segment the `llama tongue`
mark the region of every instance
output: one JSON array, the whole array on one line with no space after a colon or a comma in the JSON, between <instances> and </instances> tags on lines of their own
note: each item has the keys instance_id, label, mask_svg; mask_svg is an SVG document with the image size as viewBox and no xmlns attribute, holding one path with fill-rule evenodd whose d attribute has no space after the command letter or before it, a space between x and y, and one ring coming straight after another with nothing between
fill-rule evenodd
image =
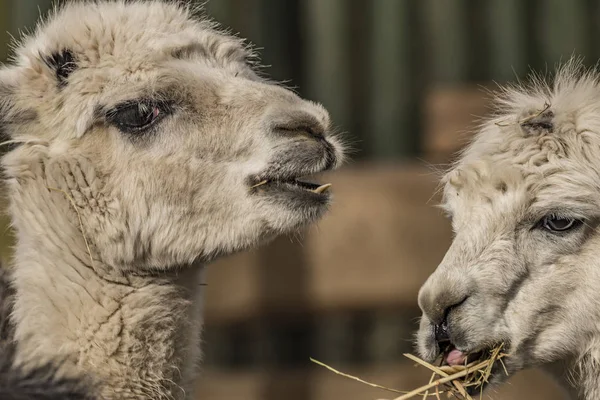
<instances>
[{"instance_id":1,"label":"llama tongue","mask_svg":"<svg viewBox=\"0 0 600 400\"><path fill-rule=\"evenodd\" d=\"M464 364L464 363L466 359L466 354L465 354L459 350L455 349L453 349L447 354L446 359L447 364L451 366L460 365Z\"/></svg>"}]
</instances>

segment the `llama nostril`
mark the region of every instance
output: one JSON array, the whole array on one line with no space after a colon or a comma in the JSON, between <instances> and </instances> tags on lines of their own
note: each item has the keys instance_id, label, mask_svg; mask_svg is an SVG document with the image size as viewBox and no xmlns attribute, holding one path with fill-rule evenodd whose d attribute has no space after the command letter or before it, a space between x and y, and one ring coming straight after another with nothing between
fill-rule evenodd
<instances>
[{"instance_id":1,"label":"llama nostril","mask_svg":"<svg viewBox=\"0 0 600 400\"><path fill-rule=\"evenodd\" d=\"M449 324L448 319L451 312L457 308L464 304L468 297L469 296L465 296L462 300L451 306L446 308L438 321L434 323L434 334L436 342L439 344L450 343L449 330Z\"/></svg>"},{"instance_id":2,"label":"llama nostril","mask_svg":"<svg viewBox=\"0 0 600 400\"><path fill-rule=\"evenodd\" d=\"M450 342L449 334L448 333L448 324L446 319L443 320L441 324L436 324L434 327L434 331L435 339L438 344L442 344L446 342Z\"/></svg>"},{"instance_id":3,"label":"llama nostril","mask_svg":"<svg viewBox=\"0 0 600 400\"><path fill-rule=\"evenodd\" d=\"M293 125L289 126L284 126L276 127L275 131L287 136L303 135L318 139L321 139L325 136L323 128L321 127L309 125Z\"/></svg>"},{"instance_id":4,"label":"llama nostril","mask_svg":"<svg viewBox=\"0 0 600 400\"><path fill-rule=\"evenodd\" d=\"M313 115L302 112L298 113L294 112L284 117L277 118L273 126L273 132L289 137L290 136L302 135L318 139L323 138L326 134L326 127Z\"/></svg>"}]
</instances>

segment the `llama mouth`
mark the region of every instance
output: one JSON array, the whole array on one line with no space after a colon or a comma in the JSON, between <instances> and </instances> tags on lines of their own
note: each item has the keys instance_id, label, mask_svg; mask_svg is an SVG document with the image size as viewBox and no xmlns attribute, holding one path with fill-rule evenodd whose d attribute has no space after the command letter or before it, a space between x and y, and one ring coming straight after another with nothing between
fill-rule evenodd
<instances>
[{"instance_id":1,"label":"llama mouth","mask_svg":"<svg viewBox=\"0 0 600 400\"><path fill-rule=\"evenodd\" d=\"M487 351L483 350L475 352L464 352L456 348L453 344L449 344L441 353L442 357L442 364L452 366L461 365L465 365L471 362L480 360Z\"/></svg>"},{"instance_id":2,"label":"llama mouth","mask_svg":"<svg viewBox=\"0 0 600 400\"><path fill-rule=\"evenodd\" d=\"M480 395L490 385L502 381L504 377L509 376L505 363L500 359L507 355L501 351L504 347L503 343L496 346L488 347L475 351L462 351L456 348L450 341L440 354L441 358L440 367L444 366L470 368L480 368L476 366L491 360L491 364L481 369L474 369L470 379L465 376L466 381L462 382L467 393L472 396L478 394ZM471 378L475 375L476 379Z\"/></svg>"},{"instance_id":3,"label":"llama mouth","mask_svg":"<svg viewBox=\"0 0 600 400\"><path fill-rule=\"evenodd\" d=\"M280 180L282 179L264 179L251 185L250 190L260 190L268 188L272 188L292 190L300 190L322 196L328 195L328 192L332 185L329 183L323 184L319 184L292 179Z\"/></svg>"}]
</instances>

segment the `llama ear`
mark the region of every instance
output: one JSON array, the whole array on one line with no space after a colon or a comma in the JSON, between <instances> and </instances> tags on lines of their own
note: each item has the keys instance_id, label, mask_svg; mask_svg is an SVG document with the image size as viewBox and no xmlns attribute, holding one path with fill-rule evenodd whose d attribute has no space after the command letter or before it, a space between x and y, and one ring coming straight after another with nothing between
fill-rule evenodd
<instances>
[{"instance_id":1,"label":"llama ear","mask_svg":"<svg viewBox=\"0 0 600 400\"><path fill-rule=\"evenodd\" d=\"M59 88L66 86L69 76L77 69L77 65L75 57L72 51L64 48L62 51L56 52L46 57L42 57L44 61L49 68L54 71Z\"/></svg>"},{"instance_id":2,"label":"llama ear","mask_svg":"<svg viewBox=\"0 0 600 400\"><path fill-rule=\"evenodd\" d=\"M546 110L533 116L526 118L520 125L524 132L531 135L535 134L548 133L552 133L554 129L554 113L550 110Z\"/></svg>"}]
</instances>

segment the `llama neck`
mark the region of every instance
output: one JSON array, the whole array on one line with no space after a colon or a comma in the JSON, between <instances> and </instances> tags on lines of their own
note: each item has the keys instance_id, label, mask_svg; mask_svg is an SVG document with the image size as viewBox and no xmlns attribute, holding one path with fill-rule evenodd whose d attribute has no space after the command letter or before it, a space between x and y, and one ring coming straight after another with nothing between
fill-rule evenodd
<instances>
[{"instance_id":1,"label":"llama neck","mask_svg":"<svg viewBox=\"0 0 600 400\"><path fill-rule=\"evenodd\" d=\"M199 350L201 323L201 302L199 286L203 267L197 265L177 268L178 273L156 277L124 275L110 266L102 264L94 255L82 233L79 220L71 201L60 193L54 193L42 185L34 192L29 186L27 192L11 188L11 211L17 238L14 265L14 282L16 293L14 315L15 335L20 347L20 356L25 363L56 358L77 370L85 370L101 384L101 397L106 399L153 398L182 399L191 392Z\"/></svg>"},{"instance_id":2,"label":"llama neck","mask_svg":"<svg viewBox=\"0 0 600 400\"><path fill-rule=\"evenodd\" d=\"M563 391L564 398L574 400L578 399L582 400L594 398L596 397L586 397L580 389L582 382L580 382L581 376L574 368L575 363L571 360L563 360L548 364L547 364L542 367L543 371L550 375L553 380L559 384Z\"/></svg>"},{"instance_id":3,"label":"llama neck","mask_svg":"<svg viewBox=\"0 0 600 400\"><path fill-rule=\"evenodd\" d=\"M600 347L589 349L576 363L572 373L572 379L573 383L579 390L578 397L574 396L572 397L581 400L589 400L600 399Z\"/></svg>"}]
</instances>

